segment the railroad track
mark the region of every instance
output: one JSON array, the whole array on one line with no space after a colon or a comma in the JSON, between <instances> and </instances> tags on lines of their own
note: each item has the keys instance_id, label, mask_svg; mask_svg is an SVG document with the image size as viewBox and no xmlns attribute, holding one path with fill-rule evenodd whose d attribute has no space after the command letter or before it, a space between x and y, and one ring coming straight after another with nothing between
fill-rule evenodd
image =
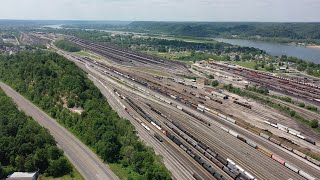
<instances>
[{"instance_id":1,"label":"railroad track","mask_svg":"<svg viewBox=\"0 0 320 180\"><path fill-rule=\"evenodd\" d=\"M256 71L243 68L234 68L224 65L212 62L211 61L211 65L213 65L223 69L228 72L243 77L247 80L253 82L271 89L272 90L274 90L286 93L300 97L310 100L314 102L319 102L320 94L320 87L289 79L271 75L272 74L258 72Z\"/></svg>"},{"instance_id":2,"label":"railroad track","mask_svg":"<svg viewBox=\"0 0 320 180\"><path fill-rule=\"evenodd\" d=\"M84 47L93 51L105 57L115 61L119 63L123 63L125 62L133 66L135 61L143 65L152 65L152 67L161 67L169 71L176 70L188 71L184 64L177 62L167 60L152 56L130 51L124 49L120 49L112 47L109 45L103 45L91 42L86 41L78 38L67 36L65 36L67 39L77 44L82 47Z\"/></svg>"},{"instance_id":3,"label":"railroad track","mask_svg":"<svg viewBox=\"0 0 320 180\"><path fill-rule=\"evenodd\" d=\"M231 147L226 147L229 148L233 148ZM200 130L198 131L202 131L204 130ZM247 136L245 137L249 137L251 136ZM223 136L222 139L224 138ZM224 142L219 142L222 143ZM212 141L211 143L213 143ZM298 177L300 177L299 175ZM172 108L172 107L171 106L171 108ZM212 120L211 119L211 121L212 121ZM220 133L219 132L219 134L220 134ZM222 132L222 134L223 134L223 133ZM250 137L250 139L251 139L251 138ZM221 147L220 146L220 148L221 148ZM313 171L313 173L314 173L314 172ZM316 174L316 173L315 172L315 174Z\"/></svg>"},{"instance_id":4,"label":"railroad track","mask_svg":"<svg viewBox=\"0 0 320 180\"><path fill-rule=\"evenodd\" d=\"M110 102L110 106L111 104L114 109L116 109L119 114L124 116L124 118L128 119L135 126L139 133L142 139L146 140L147 144L151 145L152 146L161 154L166 157L167 161L170 161L168 162L167 162L173 171L173 174L176 174L176 178L179 179L185 179L187 180L191 178L194 172L198 172L199 173L204 177L208 178L209 177L206 173L206 175L201 174L201 168L200 170L196 169L198 168L190 167L194 165L191 163L182 156L181 155L179 151L175 149L172 143L167 143L164 145L163 143L159 143L152 135L155 130L155 129L148 125L153 130L149 131L145 131L147 130L139 123L135 120L132 119L128 114L121 106L117 105L117 102L114 103ZM144 119L139 114L135 113L134 109L132 109L129 105L124 102L123 102L131 113L136 117L140 118L138 119ZM110 83L101 79L109 88L114 87L114 84L110 84ZM113 96L108 95L107 96L109 102L112 97ZM98 86L100 85L96 83L97 87ZM105 87L100 87L100 89L104 88Z\"/></svg>"},{"instance_id":5,"label":"railroad track","mask_svg":"<svg viewBox=\"0 0 320 180\"><path fill-rule=\"evenodd\" d=\"M202 167L195 163L190 163L190 161L193 162L193 160L189 158L191 157L185 156L183 157L187 157L188 161L189 162L182 160L178 160L181 162L182 166L192 170L188 171L191 172L196 172L202 176L203 176L207 178L212 178ZM130 109L130 112L133 112L136 117L138 117L143 120L145 118L138 113L128 104L126 104L128 109ZM183 150L182 152L178 146L178 148L174 148L175 147L176 147L174 143L173 143L169 140L168 142L167 140L167 145L173 147L176 151L182 154L183 154ZM131 97L133 100L132 95L127 92L124 92L124 90L117 89L118 92L120 92L120 94L124 94L126 98L127 97ZM162 117L156 117L156 114L152 113L152 112L148 112L148 114L150 113L151 116L157 120L162 121L161 118ZM155 128L146 121L143 122L148 125L154 132L157 132L157 129ZM196 170L194 170L195 168L190 167L190 164L197 167ZM109 84L109 87L114 87L114 84ZM135 101L135 103L139 104L140 106L144 106L140 103ZM180 169L181 167L181 166L179 167L175 167ZM188 176L189 180L191 176ZM106 81L103 82L107 83ZM167 146L164 147L168 148ZM159 132L158 132L159 134L161 133ZM134 99L136 100L135 97ZM141 126L139 123L138 124ZM161 136L164 137L166 136ZM176 154L175 156L177 156Z\"/></svg>"},{"instance_id":6,"label":"railroad track","mask_svg":"<svg viewBox=\"0 0 320 180\"><path fill-rule=\"evenodd\" d=\"M196 137L197 137L211 147L213 147L212 149L222 154L226 157L228 157L236 162L245 169L252 173L259 179L269 179L288 178L288 176L283 176L284 172L293 175L292 177L301 178L297 175L292 173L288 173L288 169L285 169L285 167L281 167L275 162L269 158L265 157L261 154L256 151L232 136L225 134L226 133L217 126L213 126L209 128L206 127L193 118L170 110L166 108L160 107L159 105L157 106L162 112L166 112L172 116L170 118L177 120ZM250 157L255 159L253 161L249 160L246 153L250 153ZM278 178L270 172L274 171L278 172ZM284 170L279 173L280 168L282 170ZM190 123L191 120L194 123Z\"/></svg>"}]
</instances>

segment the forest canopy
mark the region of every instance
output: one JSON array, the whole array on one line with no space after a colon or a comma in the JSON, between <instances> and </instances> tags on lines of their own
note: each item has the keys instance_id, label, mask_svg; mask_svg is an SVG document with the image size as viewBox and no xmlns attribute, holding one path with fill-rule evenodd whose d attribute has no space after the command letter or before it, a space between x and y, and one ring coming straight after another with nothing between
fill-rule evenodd
<instances>
[{"instance_id":1,"label":"forest canopy","mask_svg":"<svg viewBox=\"0 0 320 180\"><path fill-rule=\"evenodd\" d=\"M16 171L24 171L31 172L40 171L38 172L47 176L60 177L72 172L72 167L63 155L63 151L57 148L56 143L54 139L45 128L42 127L31 118L26 116L23 112L19 111L11 99L0 89L0 163L0 179L4 178L8 175Z\"/></svg>"},{"instance_id":2,"label":"forest canopy","mask_svg":"<svg viewBox=\"0 0 320 180\"><path fill-rule=\"evenodd\" d=\"M129 179L171 179L170 173L161 162L158 156L155 155L152 149L147 147L141 143L135 133L135 129L128 120L120 118L117 113L113 111L102 94L87 77L85 73L74 64L63 57L55 53L36 51L35 53L25 52L10 56L4 55L0 56L0 79L12 87L25 96L76 135L86 144L95 150L100 157L105 161L109 163L116 164L122 168L122 172L126 172ZM84 111L80 114L74 113L67 108L69 107L81 107Z\"/></svg>"},{"instance_id":3,"label":"forest canopy","mask_svg":"<svg viewBox=\"0 0 320 180\"><path fill-rule=\"evenodd\" d=\"M75 44L69 41L65 40L59 40L54 43L54 44L58 47L66 51L71 52L76 52L81 51L81 48Z\"/></svg>"}]
</instances>

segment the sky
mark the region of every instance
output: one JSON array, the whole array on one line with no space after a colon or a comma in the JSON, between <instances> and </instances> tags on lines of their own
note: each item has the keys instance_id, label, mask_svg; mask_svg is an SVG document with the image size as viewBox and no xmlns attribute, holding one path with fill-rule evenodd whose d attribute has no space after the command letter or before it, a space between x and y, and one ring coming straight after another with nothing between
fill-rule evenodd
<instances>
[{"instance_id":1,"label":"sky","mask_svg":"<svg viewBox=\"0 0 320 180\"><path fill-rule=\"evenodd\" d=\"M21 19L44 20L112 20L135 21L141 20L156 21L236 21L291 22L320 22L320 0L0 0L0 19Z\"/></svg>"}]
</instances>

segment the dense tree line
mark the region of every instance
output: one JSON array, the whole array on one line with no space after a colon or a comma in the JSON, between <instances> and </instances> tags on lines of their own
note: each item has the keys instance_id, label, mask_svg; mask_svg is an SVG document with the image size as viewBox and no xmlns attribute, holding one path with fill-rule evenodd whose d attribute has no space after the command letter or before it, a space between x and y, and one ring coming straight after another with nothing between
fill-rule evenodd
<instances>
[{"instance_id":1,"label":"dense tree line","mask_svg":"<svg viewBox=\"0 0 320 180\"><path fill-rule=\"evenodd\" d=\"M66 51L71 52L77 52L81 50L81 48L75 44L69 41L65 40L59 40L54 43L57 47L58 47Z\"/></svg>"},{"instance_id":2,"label":"dense tree line","mask_svg":"<svg viewBox=\"0 0 320 180\"><path fill-rule=\"evenodd\" d=\"M72 167L63 155L63 151L57 148L54 138L50 135L48 131L42 127L33 120L18 109L10 98L6 96L4 92L0 89L0 167L0 180L15 171L22 171L33 172L37 171L48 176L59 177L68 174L72 172Z\"/></svg>"},{"instance_id":3,"label":"dense tree line","mask_svg":"<svg viewBox=\"0 0 320 180\"><path fill-rule=\"evenodd\" d=\"M155 156L153 150L143 145L136 136L134 127L127 120L120 118L116 112L112 110L106 100L100 92L79 68L73 63L54 53L38 51L34 53L23 52L13 56L0 56L0 78L40 107L79 137L83 142L93 148L106 162L118 164L129 174L131 179L170 179L170 175L163 164L159 161L159 157ZM73 113L66 108L66 104L69 107L81 107L85 110L81 114Z\"/></svg>"},{"instance_id":4,"label":"dense tree line","mask_svg":"<svg viewBox=\"0 0 320 180\"><path fill-rule=\"evenodd\" d=\"M304 41L320 43L320 33L318 30L320 27L320 23L274 23L232 22L164 22L133 22L127 26L127 30L139 32L156 33L160 33L169 34L177 36L202 37L230 37L233 35L237 35L239 39L239 37L252 37L257 36L266 37L272 40L280 40L284 41L297 40L304 40Z\"/></svg>"},{"instance_id":5,"label":"dense tree line","mask_svg":"<svg viewBox=\"0 0 320 180\"><path fill-rule=\"evenodd\" d=\"M137 21L129 24L124 23L120 25L114 25L102 23L89 23L91 22L74 24L70 27L84 29L107 29L125 31L139 32L151 34L163 34L184 37L233 37L237 34L237 38L255 38L259 35L261 39L284 42L299 41L303 42L316 43L320 44L320 33L318 30L320 27L320 23L278 23L256 22L167 22Z\"/></svg>"}]
</instances>

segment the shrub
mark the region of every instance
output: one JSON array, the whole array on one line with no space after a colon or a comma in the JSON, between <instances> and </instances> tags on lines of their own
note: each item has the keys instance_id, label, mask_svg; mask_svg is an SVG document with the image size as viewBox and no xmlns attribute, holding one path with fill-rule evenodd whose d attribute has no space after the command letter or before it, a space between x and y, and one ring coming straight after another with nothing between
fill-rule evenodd
<instances>
[{"instance_id":1,"label":"shrub","mask_svg":"<svg viewBox=\"0 0 320 180\"><path fill-rule=\"evenodd\" d=\"M313 128L318 128L319 124L317 119L313 119L315 120L310 121L310 126Z\"/></svg>"}]
</instances>

